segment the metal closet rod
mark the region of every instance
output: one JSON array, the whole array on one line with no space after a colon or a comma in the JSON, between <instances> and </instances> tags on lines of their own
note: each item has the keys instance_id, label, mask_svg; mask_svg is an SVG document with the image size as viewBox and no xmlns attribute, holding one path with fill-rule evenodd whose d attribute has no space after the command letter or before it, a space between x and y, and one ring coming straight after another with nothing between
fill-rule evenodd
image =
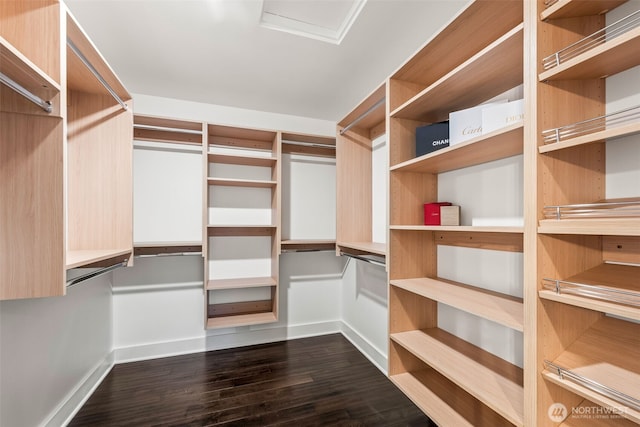
<instances>
[{"instance_id":1,"label":"metal closet rod","mask_svg":"<svg viewBox=\"0 0 640 427\"><path fill-rule=\"evenodd\" d=\"M341 256L347 256L347 257L359 260L376 265L382 266L386 266L386 263L372 259L344 252L340 252Z\"/></svg>"},{"instance_id":2,"label":"metal closet rod","mask_svg":"<svg viewBox=\"0 0 640 427\"><path fill-rule=\"evenodd\" d=\"M134 129L140 129L153 130L166 131L180 133L189 134L202 135L202 131L187 129L176 128L170 127L158 126L150 125L134 124Z\"/></svg>"},{"instance_id":3,"label":"metal closet rod","mask_svg":"<svg viewBox=\"0 0 640 427\"><path fill-rule=\"evenodd\" d=\"M282 249L281 252L286 253L306 252L335 252L335 249Z\"/></svg>"},{"instance_id":4,"label":"metal closet rod","mask_svg":"<svg viewBox=\"0 0 640 427\"><path fill-rule=\"evenodd\" d=\"M68 288L90 279L103 275L121 267L125 267L127 265L128 259L111 266L102 268L99 269L86 274L67 281L66 287Z\"/></svg>"},{"instance_id":5,"label":"metal closet rod","mask_svg":"<svg viewBox=\"0 0 640 427\"><path fill-rule=\"evenodd\" d=\"M202 256L202 252L176 252L174 253L165 253L151 254L147 254L135 255L134 258L145 258L158 257L179 256L193 256L195 255Z\"/></svg>"},{"instance_id":6,"label":"metal closet rod","mask_svg":"<svg viewBox=\"0 0 640 427\"><path fill-rule=\"evenodd\" d=\"M71 39L67 37L67 44L70 48L81 61L98 80L118 103L121 105L124 110L128 110L128 106L119 96L85 56L75 45Z\"/></svg>"},{"instance_id":7,"label":"metal closet rod","mask_svg":"<svg viewBox=\"0 0 640 427\"><path fill-rule=\"evenodd\" d=\"M340 135L341 135L347 132L347 131L358 123L375 110L382 104L386 101L386 97L383 97L372 106L346 126L340 131Z\"/></svg>"},{"instance_id":8,"label":"metal closet rod","mask_svg":"<svg viewBox=\"0 0 640 427\"><path fill-rule=\"evenodd\" d=\"M48 113L52 113L52 106L50 101L47 101L34 94L27 89L4 74L0 72L0 82L4 84L8 87L16 92Z\"/></svg>"},{"instance_id":9,"label":"metal closet rod","mask_svg":"<svg viewBox=\"0 0 640 427\"><path fill-rule=\"evenodd\" d=\"M336 146L334 145L317 143L303 142L284 140L283 139L282 143L285 144L302 146L317 147L317 148L336 149Z\"/></svg>"}]
</instances>

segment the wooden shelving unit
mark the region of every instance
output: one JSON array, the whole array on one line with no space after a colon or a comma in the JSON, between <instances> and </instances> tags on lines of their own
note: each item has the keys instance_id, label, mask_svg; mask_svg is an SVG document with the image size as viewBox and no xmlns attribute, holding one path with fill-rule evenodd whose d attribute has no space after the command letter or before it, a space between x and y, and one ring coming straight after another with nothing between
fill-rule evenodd
<instances>
[{"instance_id":1,"label":"wooden shelving unit","mask_svg":"<svg viewBox=\"0 0 640 427\"><path fill-rule=\"evenodd\" d=\"M177 254L198 253L202 252L202 242L179 242L134 242L134 256L145 256L166 255Z\"/></svg>"},{"instance_id":2,"label":"wooden shelving unit","mask_svg":"<svg viewBox=\"0 0 640 427\"><path fill-rule=\"evenodd\" d=\"M134 117L134 126L133 131L135 140L142 141L162 142L195 145L201 145L203 140L203 124L199 122L136 114Z\"/></svg>"},{"instance_id":3,"label":"wooden shelving unit","mask_svg":"<svg viewBox=\"0 0 640 427\"><path fill-rule=\"evenodd\" d=\"M602 389L593 389L572 378L573 374L595 381L638 399L640 395L638 387L638 324L623 319L638 320L637 293L638 266L640 262L640 220L637 216L595 217L589 214L563 219L545 218L544 207L578 205L607 199L605 160L612 139L637 134L640 124L633 116L616 127L609 127L609 120L603 118L606 112L606 78L640 64L638 28L629 27L628 31L602 39L566 56L566 60L545 70L543 65L547 57L563 56L567 47L578 46L592 34L602 34L606 24L603 12L619 7L631 10L628 3L621 1L581 1L561 0L547 8L540 2L527 5L527 18L531 25L532 43L531 69L532 73L531 126L525 128L525 149L536 153L531 159L532 190L536 194L527 202L538 217L525 228L525 239L535 256L526 260L527 289L536 294L537 302L534 308L536 353L535 365L536 417L531 425L555 427L545 412L553 403L561 403L569 410L586 406L592 411L617 408L617 414L640 424L639 410L617 396L612 396ZM629 424L618 416L610 419L568 417L562 426L591 425L616 426ZM567 138L545 138L545 129L551 134L566 129ZM554 366L559 366L569 372L560 377ZM545 369L545 360L554 363ZM605 313L621 317L615 320Z\"/></svg>"},{"instance_id":4,"label":"wooden shelving unit","mask_svg":"<svg viewBox=\"0 0 640 427\"><path fill-rule=\"evenodd\" d=\"M479 286L442 279L438 273L438 245L523 253L525 227L508 225L506 220L503 226L424 226L423 204L447 197L438 193L438 174L524 154L525 125L514 125L420 157L415 156L415 127L447 119L452 111L476 106L524 82L524 45L525 27L522 2L475 1L466 7L454 20L395 72L387 82L390 111L388 119L390 159L389 195L390 199L389 250L387 257L390 286L389 294L390 378L439 425L465 425L484 426L507 425L532 425L525 403L528 397L524 385L529 379L523 369L445 331L439 324L438 306L442 304L521 333L529 330L531 319L525 316L527 300L487 290ZM443 52L452 46L458 46L451 56Z\"/></svg>"},{"instance_id":5,"label":"wooden shelving unit","mask_svg":"<svg viewBox=\"0 0 640 427\"><path fill-rule=\"evenodd\" d=\"M336 241L333 239L288 239L281 241L281 248L283 252L288 250L293 251L310 251L331 250L335 250L336 245Z\"/></svg>"},{"instance_id":6,"label":"wooden shelving unit","mask_svg":"<svg viewBox=\"0 0 640 427\"><path fill-rule=\"evenodd\" d=\"M203 197L203 254L205 258L205 309L206 315L205 324L207 329L235 327L274 322L278 321L278 277L281 234L280 221L281 189L281 133L274 131L249 129L210 124L206 128L206 135L203 147L204 192ZM255 277L221 277L216 269L210 267L210 263L222 255L214 251L211 238L268 237L270 241L270 271L265 276ZM209 210L216 204L215 195L211 190L215 187L233 187L261 189L270 192L270 209L271 213L270 224L244 224L222 223L235 218L212 218ZM212 176L217 165L232 165L250 169L265 168L269 170L269 179L250 179ZM257 288L268 288L269 299L249 301L243 294ZM225 292L234 292L237 302L218 302L219 295Z\"/></svg>"},{"instance_id":7,"label":"wooden shelving unit","mask_svg":"<svg viewBox=\"0 0 640 427\"><path fill-rule=\"evenodd\" d=\"M336 227L337 252L339 256L342 249L356 249L362 254L386 255L386 245L373 241L372 220L372 141L386 132L386 84L382 84L337 124L336 153L337 209Z\"/></svg>"}]
</instances>

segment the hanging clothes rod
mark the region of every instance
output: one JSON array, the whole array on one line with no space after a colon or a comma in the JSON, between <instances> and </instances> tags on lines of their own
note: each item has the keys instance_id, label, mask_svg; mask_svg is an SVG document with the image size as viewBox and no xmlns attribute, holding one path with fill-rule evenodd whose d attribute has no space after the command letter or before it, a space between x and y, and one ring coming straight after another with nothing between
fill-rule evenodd
<instances>
[{"instance_id":1,"label":"hanging clothes rod","mask_svg":"<svg viewBox=\"0 0 640 427\"><path fill-rule=\"evenodd\" d=\"M335 252L335 249L282 249L281 252L284 253L294 253L313 252Z\"/></svg>"},{"instance_id":2,"label":"hanging clothes rod","mask_svg":"<svg viewBox=\"0 0 640 427\"><path fill-rule=\"evenodd\" d=\"M128 106L119 96L85 56L75 45L71 39L67 38L67 44L74 53L89 70L98 80L118 103L121 105L124 110L128 110Z\"/></svg>"},{"instance_id":3,"label":"hanging clothes rod","mask_svg":"<svg viewBox=\"0 0 640 427\"><path fill-rule=\"evenodd\" d=\"M291 145L306 146L320 148L332 149L336 150L336 146L334 145L317 143L303 142L284 140L281 143Z\"/></svg>"},{"instance_id":4,"label":"hanging clothes rod","mask_svg":"<svg viewBox=\"0 0 640 427\"><path fill-rule=\"evenodd\" d=\"M382 266L386 266L386 264L387 263L376 260L356 255L343 252L340 252L341 256L345 256L349 258L353 258L354 259L359 260L376 265Z\"/></svg>"},{"instance_id":5,"label":"hanging clothes rod","mask_svg":"<svg viewBox=\"0 0 640 427\"><path fill-rule=\"evenodd\" d=\"M188 129L184 129L168 127L150 125L134 124L134 129L154 130L180 133L189 134L202 135L202 131Z\"/></svg>"},{"instance_id":6,"label":"hanging clothes rod","mask_svg":"<svg viewBox=\"0 0 640 427\"><path fill-rule=\"evenodd\" d=\"M101 268L86 274L67 281L66 287L68 288L90 279L103 275L117 269L121 267L126 267L128 260L124 260L124 261L108 267Z\"/></svg>"},{"instance_id":7,"label":"hanging clothes rod","mask_svg":"<svg viewBox=\"0 0 640 427\"><path fill-rule=\"evenodd\" d=\"M386 101L386 97L383 97L372 106L346 126L340 131L340 135L341 135L347 132L347 131L358 123L374 111L382 104Z\"/></svg>"},{"instance_id":8,"label":"hanging clothes rod","mask_svg":"<svg viewBox=\"0 0 640 427\"><path fill-rule=\"evenodd\" d=\"M38 96L34 94L4 74L0 72L0 82L4 84L11 89L16 92L48 113L52 113L52 107L51 102L44 100Z\"/></svg>"},{"instance_id":9,"label":"hanging clothes rod","mask_svg":"<svg viewBox=\"0 0 640 427\"><path fill-rule=\"evenodd\" d=\"M149 254L135 255L134 258L147 258L158 257L179 256L191 256L195 255L202 256L202 252L177 252L173 253L167 253Z\"/></svg>"}]
</instances>

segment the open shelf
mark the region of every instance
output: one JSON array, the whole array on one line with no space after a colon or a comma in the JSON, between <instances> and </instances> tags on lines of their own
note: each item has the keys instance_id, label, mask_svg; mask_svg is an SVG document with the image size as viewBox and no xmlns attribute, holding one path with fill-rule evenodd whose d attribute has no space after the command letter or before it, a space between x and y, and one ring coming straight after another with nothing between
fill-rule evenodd
<instances>
[{"instance_id":1,"label":"open shelf","mask_svg":"<svg viewBox=\"0 0 640 427\"><path fill-rule=\"evenodd\" d=\"M273 156L266 157L264 156L238 155L215 153L209 152L208 155L208 161L214 163L241 165L249 166L272 167L276 164L277 158Z\"/></svg>"},{"instance_id":2,"label":"open shelf","mask_svg":"<svg viewBox=\"0 0 640 427\"><path fill-rule=\"evenodd\" d=\"M248 277L246 278L222 279L216 279L208 280L206 289L210 291L228 289L238 289L256 287L269 287L278 285L276 279L272 277Z\"/></svg>"},{"instance_id":3,"label":"open shelf","mask_svg":"<svg viewBox=\"0 0 640 427\"><path fill-rule=\"evenodd\" d=\"M569 371L574 375L593 382L634 399L640 404L640 391L638 387L640 380L640 325L608 317L604 317L589 328L562 353L551 362ZM568 375L560 377L555 369L547 368L543 373L544 378L560 386L596 403L605 407L625 409L621 413L624 417L640 424L640 409L631 407L601 393Z\"/></svg>"},{"instance_id":4,"label":"open shelf","mask_svg":"<svg viewBox=\"0 0 640 427\"><path fill-rule=\"evenodd\" d=\"M335 239L291 239L287 240L281 240L281 249L284 251L304 251L327 250L335 250L336 243Z\"/></svg>"},{"instance_id":5,"label":"open shelf","mask_svg":"<svg viewBox=\"0 0 640 427\"><path fill-rule=\"evenodd\" d=\"M440 329L430 328L431 329L409 331L391 334L391 340L398 344L461 388L515 425L524 426L524 410L523 373L521 369Z\"/></svg>"},{"instance_id":6,"label":"open shelf","mask_svg":"<svg viewBox=\"0 0 640 427\"><path fill-rule=\"evenodd\" d=\"M543 21L550 19L554 19L578 17L604 14L608 11L613 9L626 2L628 0L591 0L587 1L581 0L558 0L543 11L540 15L540 19Z\"/></svg>"},{"instance_id":7,"label":"open shelf","mask_svg":"<svg viewBox=\"0 0 640 427\"><path fill-rule=\"evenodd\" d=\"M640 285L638 281L640 274L640 267L636 266L605 263L562 280L557 281L558 291L550 289L539 290L540 297L546 299L637 320L640 320ZM556 287L556 280L545 279L545 287Z\"/></svg>"},{"instance_id":8,"label":"open shelf","mask_svg":"<svg viewBox=\"0 0 640 427\"><path fill-rule=\"evenodd\" d=\"M166 255L173 254L196 253L202 252L202 243L198 241L199 242L134 242L134 255L137 256Z\"/></svg>"},{"instance_id":9,"label":"open shelf","mask_svg":"<svg viewBox=\"0 0 640 427\"><path fill-rule=\"evenodd\" d=\"M134 139L142 141L163 142L198 145L202 145L203 135L203 124L200 122L196 122L151 116L134 115Z\"/></svg>"},{"instance_id":10,"label":"open shelf","mask_svg":"<svg viewBox=\"0 0 640 427\"><path fill-rule=\"evenodd\" d=\"M220 317L209 317L207 320L207 329L214 329L235 327L255 325L259 324L272 323L277 321L276 315L270 311L266 313L259 313L235 315Z\"/></svg>"},{"instance_id":11,"label":"open shelf","mask_svg":"<svg viewBox=\"0 0 640 427\"><path fill-rule=\"evenodd\" d=\"M601 78L619 73L640 64L640 56L628 53L640 51L640 26L596 46L576 56L571 58L548 70L539 74L539 81L578 79L594 79Z\"/></svg>"},{"instance_id":12,"label":"open shelf","mask_svg":"<svg viewBox=\"0 0 640 427\"><path fill-rule=\"evenodd\" d=\"M503 226L436 226L414 225L390 225L390 230L421 231L437 231L460 232L491 233L499 233L522 234L524 230L523 227Z\"/></svg>"},{"instance_id":13,"label":"open shelf","mask_svg":"<svg viewBox=\"0 0 640 427\"><path fill-rule=\"evenodd\" d=\"M516 124L470 140L401 163L391 167L390 171L432 173L440 173L476 165L517 155L523 153L523 124Z\"/></svg>"},{"instance_id":14,"label":"open shelf","mask_svg":"<svg viewBox=\"0 0 640 427\"><path fill-rule=\"evenodd\" d=\"M386 244L382 243L370 242L337 242L336 244L340 249L355 250L361 252L384 256L386 256Z\"/></svg>"},{"instance_id":15,"label":"open shelf","mask_svg":"<svg viewBox=\"0 0 640 427\"><path fill-rule=\"evenodd\" d=\"M220 146L236 148L240 148L262 150L272 150L277 137L277 132L268 130L263 130L225 126L222 125L208 124L208 146Z\"/></svg>"},{"instance_id":16,"label":"open shelf","mask_svg":"<svg viewBox=\"0 0 640 427\"><path fill-rule=\"evenodd\" d=\"M282 152L288 154L297 154L318 156L327 157L336 157L336 138L305 134L293 133L286 133L286 132L282 134Z\"/></svg>"},{"instance_id":17,"label":"open shelf","mask_svg":"<svg viewBox=\"0 0 640 427\"><path fill-rule=\"evenodd\" d=\"M277 225L217 225L209 224L207 232L209 236L271 236L276 231Z\"/></svg>"},{"instance_id":18,"label":"open shelf","mask_svg":"<svg viewBox=\"0 0 640 427\"><path fill-rule=\"evenodd\" d=\"M521 23L490 45L456 68L391 113L391 118L398 118L418 120L428 122L436 122L446 119L450 112L481 103L522 83L523 79L523 25ZM486 72L495 69L495 73Z\"/></svg>"},{"instance_id":19,"label":"open shelf","mask_svg":"<svg viewBox=\"0 0 640 427\"><path fill-rule=\"evenodd\" d=\"M102 250L76 250L68 251L66 257L66 268L68 269L79 268L84 266L88 266L92 264L114 258L116 258L131 254L131 249L106 249Z\"/></svg>"},{"instance_id":20,"label":"open shelf","mask_svg":"<svg viewBox=\"0 0 640 427\"><path fill-rule=\"evenodd\" d=\"M236 179L220 178L207 178L208 185L223 186L241 187L258 188L273 188L277 185L277 181L257 180Z\"/></svg>"},{"instance_id":21,"label":"open shelf","mask_svg":"<svg viewBox=\"0 0 640 427\"><path fill-rule=\"evenodd\" d=\"M603 130L553 143L540 146L539 149L540 153L546 153L592 143L602 142L608 140L640 133L640 123L630 123L623 126Z\"/></svg>"},{"instance_id":22,"label":"open shelf","mask_svg":"<svg viewBox=\"0 0 640 427\"><path fill-rule=\"evenodd\" d=\"M588 219L541 220L539 220L538 233L549 234L573 234L598 235L640 236L640 218L592 218Z\"/></svg>"},{"instance_id":23,"label":"open shelf","mask_svg":"<svg viewBox=\"0 0 640 427\"><path fill-rule=\"evenodd\" d=\"M390 284L420 296L431 299L489 320L518 331L523 332L524 315L522 299L475 287L442 279L420 278L392 280Z\"/></svg>"}]
</instances>

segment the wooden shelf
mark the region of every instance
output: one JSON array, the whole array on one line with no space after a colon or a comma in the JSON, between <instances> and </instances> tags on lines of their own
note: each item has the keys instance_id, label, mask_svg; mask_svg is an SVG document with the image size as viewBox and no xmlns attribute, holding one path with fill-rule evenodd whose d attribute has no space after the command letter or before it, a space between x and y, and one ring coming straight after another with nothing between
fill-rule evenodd
<instances>
[{"instance_id":1,"label":"wooden shelf","mask_svg":"<svg viewBox=\"0 0 640 427\"><path fill-rule=\"evenodd\" d=\"M277 132L268 130L263 130L225 126L222 125L208 124L208 146L221 146L237 148L264 150L272 151L277 139Z\"/></svg>"},{"instance_id":2,"label":"wooden shelf","mask_svg":"<svg viewBox=\"0 0 640 427\"><path fill-rule=\"evenodd\" d=\"M210 318L207 319L207 329L215 329L237 327L277 322L277 319L274 313L269 312L267 313L263 313L247 314L230 316Z\"/></svg>"},{"instance_id":3,"label":"wooden shelf","mask_svg":"<svg viewBox=\"0 0 640 427\"><path fill-rule=\"evenodd\" d=\"M179 254L192 252L196 253L202 251L202 242L140 242L134 243L134 256L144 255Z\"/></svg>"},{"instance_id":4,"label":"wooden shelf","mask_svg":"<svg viewBox=\"0 0 640 427\"><path fill-rule=\"evenodd\" d=\"M203 123L183 120L152 116L134 115L134 140L146 141L201 145L203 140Z\"/></svg>"},{"instance_id":5,"label":"wooden shelf","mask_svg":"<svg viewBox=\"0 0 640 427\"><path fill-rule=\"evenodd\" d=\"M440 329L432 328L424 330L418 330L391 334L391 339L493 410L515 425L524 426L524 407L523 374L521 369Z\"/></svg>"},{"instance_id":6,"label":"wooden shelf","mask_svg":"<svg viewBox=\"0 0 640 427\"><path fill-rule=\"evenodd\" d=\"M606 290L634 292L636 300L640 298L640 285L638 281L640 274L640 267L627 265L611 264L606 263L562 280L568 282L602 287ZM608 300L573 294L561 293L559 294L551 290L544 289L539 292L540 297L545 299L624 317L640 321L640 307L627 305Z\"/></svg>"},{"instance_id":7,"label":"wooden shelf","mask_svg":"<svg viewBox=\"0 0 640 427\"><path fill-rule=\"evenodd\" d=\"M524 231L523 227L503 226L436 226L414 225L390 225L390 230L421 231L436 231L459 232L491 233L501 233L522 234Z\"/></svg>"},{"instance_id":8,"label":"wooden shelf","mask_svg":"<svg viewBox=\"0 0 640 427\"><path fill-rule=\"evenodd\" d=\"M445 120L451 112L479 104L522 83L523 79L523 24L520 24L487 47L437 81L391 113L392 118L410 119L428 122L434 122Z\"/></svg>"},{"instance_id":9,"label":"wooden shelf","mask_svg":"<svg viewBox=\"0 0 640 427\"><path fill-rule=\"evenodd\" d=\"M593 48L577 56L570 59L551 69L540 73L539 80L544 81L579 79L592 79L601 78L619 73L640 64L640 57L628 53L640 51L640 26Z\"/></svg>"},{"instance_id":10,"label":"wooden shelf","mask_svg":"<svg viewBox=\"0 0 640 427\"><path fill-rule=\"evenodd\" d=\"M376 136L371 133L382 134L385 132L385 118L386 110L385 103L377 103L386 97L386 85L383 84L375 90L353 110L338 123L339 130L353 123L358 120L354 128L366 131L371 140ZM376 132L373 130L377 128L382 128ZM368 114L364 115L367 111L371 111Z\"/></svg>"},{"instance_id":11,"label":"wooden shelf","mask_svg":"<svg viewBox=\"0 0 640 427\"><path fill-rule=\"evenodd\" d=\"M576 17L598 15L604 14L608 11L613 9L626 2L628 0L591 0L587 1L581 0L558 0L558 1L543 11L540 15L540 19L543 21L550 19L555 19Z\"/></svg>"},{"instance_id":12,"label":"wooden shelf","mask_svg":"<svg viewBox=\"0 0 640 427\"><path fill-rule=\"evenodd\" d=\"M274 225L215 225L211 224L207 227L208 236L272 236L275 232L278 226Z\"/></svg>"},{"instance_id":13,"label":"wooden shelf","mask_svg":"<svg viewBox=\"0 0 640 427\"><path fill-rule=\"evenodd\" d=\"M208 161L214 163L240 165L266 167L272 167L277 163L277 158L273 156L266 157L264 156L236 155L213 153L208 153Z\"/></svg>"},{"instance_id":14,"label":"wooden shelf","mask_svg":"<svg viewBox=\"0 0 640 427\"><path fill-rule=\"evenodd\" d=\"M417 295L437 301L455 308L489 320L518 331L523 332L524 315L522 299L509 296L471 286L442 279L420 278L392 280L391 285L404 289Z\"/></svg>"},{"instance_id":15,"label":"wooden shelf","mask_svg":"<svg viewBox=\"0 0 640 427\"><path fill-rule=\"evenodd\" d=\"M219 279L209 280L207 283L206 289L210 291L229 289L237 289L257 287L271 287L277 285L277 280L272 277L249 277L245 278L225 279Z\"/></svg>"},{"instance_id":16,"label":"wooden shelf","mask_svg":"<svg viewBox=\"0 0 640 427\"><path fill-rule=\"evenodd\" d=\"M0 36L0 72L1 72L23 87L44 100L50 100L60 93L61 89L59 84L39 68L7 41Z\"/></svg>"},{"instance_id":17,"label":"wooden shelf","mask_svg":"<svg viewBox=\"0 0 640 427\"><path fill-rule=\"evenodd\" d=\"M294 240L288 239L290 240L281 240L281 250L298 250L302 251L325 250L335 250L336 243L335 239L304 239Z\"/></svg>"},{"instance_id":18,"label":"wooden shelf","mask_svg":"<svg viewBox=\"0 0 640 427\"><path fill-rule=\"evenodd\" d=\"M559 220L540 220L539 225L538 232L544 234L573 234L598 235L640 236L640 218L595 218L593 219L577 219L573 220L569 219Z\"/></svg>"},{"instance_id":19,"label":"wooden shelf","mask_svg":"<svg viewBox=\"0 0 640 427\"><path fill-rule=\"evenodd\" d=\"M640 399L640 391L638 387L640 383L640 325L604 316L584 333L552 362L557 365L567 369L576 374L627 395L636 399ZM544 378L587 399L605 407L619 408L623 406L622 416L640 424L640 411L627 407L599 393L593 391L567 378L561 379L556 372L546 369L543 373Z\"/></svg>"},{"instance_id":20,"label":"wooden shelf","mask_svg":"<svg viewBox=\"0 0 640 427\"><path fill-rule=\"evenodd\" d=\"M68 251L66 257L66 268L68 269L77 268L90 265L95 263L113 258L121 257L125 255L130 255L133 251L130 249L107 249L105 250L76 250Z\"/></svg>"},{"instance_id":21,"label":"wooden shelf","mask_svg":"<svg viewBox=\"0 0 640 427\"><path fill-rule=\"evenodd\" d=\"M377 255L386 256L386 244L382 243L370 242L337 242L337 246L340 248L350 249L358 251Z\"/></svg>"},{"instance_id":22,"label":"wooden shelf","mask_svg":"<svg viewBox=\"0 0 640 427\"><path fill-rule=\"evenodd\" d=\"M560 150L592 143L602 142L616 138L627 136L640 133L640 123L633 123L600 131L586 135L561 141L559 142L543 145L539 147L539 153L545 153Z\"/></svg>"},{"instance_id":23,"label":"wooden shelf","mask_svg":"<svg viewBox=\"0 0 640 427\"><path fill-rule=\"evenodd\" d=\"M523 150L523 124L517 124L496 131L428 154L392 166L389 170L401 172L440 173L484 163L521 154Z\"/></svg>"},{"instance_id":24,"label":"wooden shelf","mask_svg":"<svg viewBox=\"0 0 640 427\"><path fill-rule=\"evenodd\" d=\"M257 180L234 179L222 178L207 178L208 185L221 186L243 187L254 188L273 188L277 185L277 181Z\"/></svg>"}]
</instances>

